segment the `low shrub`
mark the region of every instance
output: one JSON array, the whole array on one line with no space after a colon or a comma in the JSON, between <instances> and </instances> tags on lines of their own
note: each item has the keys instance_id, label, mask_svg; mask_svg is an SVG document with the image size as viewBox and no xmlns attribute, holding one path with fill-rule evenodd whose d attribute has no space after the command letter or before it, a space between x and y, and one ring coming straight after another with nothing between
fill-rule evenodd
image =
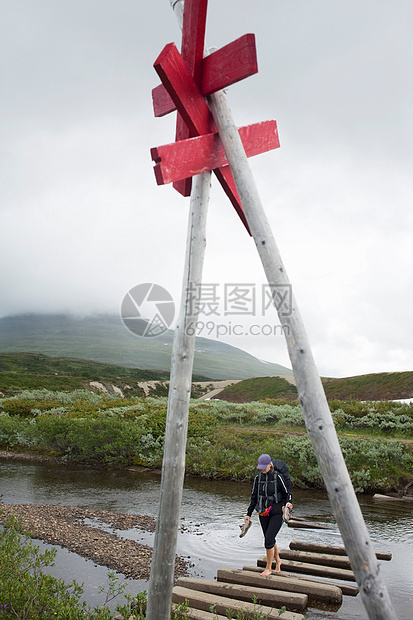
<instances>
[{"instance_id":1,"label":"low shrub","mask_svg":"<svg viewBox=\"0 0 413 620\"><path fill-rule=\"evenodd\" d=\"M354 416L340 409L336 409L332 414L333 420L337 429L342 430L348 429L367 430L371 433L378 435L381 434L401 436L409 436L413 434L413 418L405 414L398 414L397 410L393 411L380 412L373 409L368 410L363 416Z\"/></svg>"},{"instance_id":2,"label":"low shrub","mask_svg":"<svg viewBox=\"0 0 413 620\"><path fill-rule=\"evenodd\" d=\"M130 464L136 452L136 448L142 435L142 430L135 422L103 417L97 418L60 418L45 416L40 416L36 421L36 426L39 437L38 447L48 451L52 450L60 454L66 460L77 462Z\"/></svg>"},{"instance_id":3,"label":"low shrub","mask_svg":"<svg viewBox=\"0 0 413 620\"><path fill-rule=\"evenodd\" d=\"M64 582L42 572L43 567L53 566L56 553L55 549L50 550L40 553L39 547L34 545L27 533L21 534L21 526L13 517L8 518L0 532L0 607L4 620L14 619L25 620L49 620L54 617L60 620L79 620L86 617L98 619L108 617L96 613L92 616L86 616L86 605L78 603L83 589L75 582L67 586Z\"/></svg>"},{"instance_id":4,"label":"low shrub","mask_svg":"<svg viewBox=\"0 0 413 620\"><path fill-rule=\"evenodd\" d=\"M158 468L162 465L167 411L167 398L139 397L124 399L79 390L69 393L36 390L0 400L0 447L16 450L33 450L43 453L57 455L68 461L96 464L132 464ZM313 450L304 429L303 415L298 405L268 401L237 404L216 400L205 401L191 400L188 421L186 466L189 473L212 478L252 479L254 472L251 463L263 452L279 456L289 464L296 485L324 487ZM413 464L408 449L400 441L389 442L388 437L408 437L413 434L413 406L400 403L378 403L354 401L332 401L330 405L335 425L339 432L343 453L357 491L385 490L396 485L399 478L412 476ZM346 437L346 432L360 437Z\"/></svg>"}]
</instances>

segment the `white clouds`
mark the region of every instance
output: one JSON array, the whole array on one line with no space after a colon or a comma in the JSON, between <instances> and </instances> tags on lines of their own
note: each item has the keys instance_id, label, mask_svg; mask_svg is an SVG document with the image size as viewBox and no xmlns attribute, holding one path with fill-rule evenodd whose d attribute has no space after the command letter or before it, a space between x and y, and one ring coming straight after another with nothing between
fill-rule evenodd
<instances>
[{"instance_id":1,"label":"white clouds","mask_svg":"<svg viewBox=\"0 0 413 620\"><path fill-rule=\"evenodd\" d=\"M383 1L335 3L319 0L311 3L259 0L252 11L248 0L210 0L207 43L220 46L247 32L256 32L260 74L229 89L229 102L238 124L277 118L282 148L251 161L262 198L303 315L321 374L332 376L411 367L413 346L410 313L413 272L411 241L413 232L411 163L412 45L408 26L413 10L404 0L392 5ZM136 2L63 2L15 0L4 12L2 81L6 93L2 132L1 175L0 314L24 311L117 311L127 289L146 280L164 285L178 301L181 284L189 203L169 187L156 187L149 148L174 140L174 118L152 118L150 91L158 82L151 64L167 42L180 40L177 24L166 0L149 3L144 18ZM214 179L209 213L205 282L256 282L258 287L265 280L255 247ZM278 336L227 340L264 359L289 364L283 339Z\"/></svg>"}]
</instances>

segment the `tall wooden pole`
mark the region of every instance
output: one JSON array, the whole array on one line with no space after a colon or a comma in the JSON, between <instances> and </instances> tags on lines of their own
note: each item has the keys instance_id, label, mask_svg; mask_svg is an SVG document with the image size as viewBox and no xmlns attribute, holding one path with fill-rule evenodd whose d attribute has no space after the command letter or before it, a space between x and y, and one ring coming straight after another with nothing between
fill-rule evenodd
<instances>
[{"instance_id":1,"label":"tall wooden pole","mask_svg":"<svg viewBox=\"0 0 413 620\"><path fill-rule=\"evenodd\" d=\"M347 470L324 391L313 357L302 319L293 295L291 316L284 316L279 309L279 319L286 327L284 331L308 434L311 440L327 490L333 511L361 592L362 599L371 620L396 620L396 616L386 587L380 574L377 559ZM279 251L263 208L245 152L224 95L222 91L209 97L208 101L224 147L247 220L266 274L268 284L275 290L290 285Z\"/></svg>"},{"instance_id":2,"label":"tall wooden pole","mask_svg":"<svg viewBox=\"0 0 413 620\"><path fill-rule=\"evenodd\" d=\"M362 599L371 620L397 620L385 585L381 577L377 560L341 451L328 405L300 314L293 295L290 316L284 316L275 303L281 322L287 327L284 331L306 425L323 477L334 513L361 592ZM174 342L173 367L166 434L169 447L165 446L161 500L150 583L147 619L166 620L169 616L173 575L173 566L184 470L187 420L173 413L175 407L182 413L187 407L184 403L189 396L184 385L192 371L192 359L189 363L190 346L184 327ZM259 253L269 285L274 289L274 304L277 287L291 287L265 213L237 130L223 93L210 94L208 101L224 147L247 220ZM169 0L182 26L184 0ZM170 513L173 520L172 527L167 527L166 511L168 504L175 504ZM188 271L184 284L183 300L185 297L185 288L194 278L189 275L191 260L189 251ZM181 309L180 325L185 325L187 313L184 300ZM172 448L178 441L179 449Z\"/></svg>"},{"instance_id":3,"label":"tall wooden pole","mask_svg":"<svg viewBox=\"0 0 413 620\"><path fill-rule=\"evenodd\" d=\"M166 620L170 618L177 536L179 523L185 468L185 457L189 408L195 341L194 329L189 329L191 322L196 322L197 312L196 305L188 297L188 292L201 284L206 240L206 229L207 209L209 200L211 173L207 172L194 178L191 195L185 264L179 319L174 335L171 365L170 381L161 485L160 499L148 593L147 620Z\"/></svg>"}]
</instances>

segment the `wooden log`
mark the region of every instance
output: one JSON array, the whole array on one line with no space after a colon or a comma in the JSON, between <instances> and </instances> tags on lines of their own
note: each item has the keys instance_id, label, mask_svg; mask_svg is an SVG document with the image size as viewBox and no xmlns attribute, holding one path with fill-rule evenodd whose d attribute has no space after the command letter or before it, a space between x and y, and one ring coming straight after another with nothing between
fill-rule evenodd
<instances>
[{"instance_id":1,"label":"wooden log","mask_svg":"<svg viewBox=\"0 0 413 620\"><path fill-rule=\"evenodd\" d=\"M286 549L280 549L279 552L280 557L284 560L291 560L310 563L337 568L351 570L350 562L347 556L338 556L320 553Z\"/></svg>"},{"instance_id":2,"label":"wooden log","mask_svg":"<svg viewBox=\"0 0 413 620\"><path fill-rule=\"evenodd\" d=\"M206 611L210 611L212 605L217 614L225 615L229 606L235 614L242 611L251 613L255 612L270 620L279 620L280 613L280 609L270 607L266 606L256 605L250 602L240 601L223 596L213 595L203 592L193 590L179 586L174 586L172 593L172 598L173 602L178 603L184 602L187 598L190 607ZM289 611L285 611L282 615L283 620L305 620L305 618L301 613Z\"/></svg>"},{"instance_id":3,"label":"wooden log","mask_svg":"<svg viewBox=\"0 0 413 620\"><path fill-rule=\"evenodd\" d=\"M287 578L299 580L308 581L319 584L323 584L329 586L333 585L339 588L342 592L342 594L350 596L355 596L359 593L359 589L356 585L351 585L341 582L333 582L329 580L303 575L291 573L282 570L280 575ZM260 573L262 572L262 567L252 566L244 566L243 569L244 570ZM273 575L279 575L274 572L273 571Z\"/></svg>"},{"instance_id":4,"label":"wooden log","mask_svg":"<svg viewBox=\"0 0 413 620\"><path fill-rule=\"evenodd\" d=\"M401 501L403 502L405 498L403 497L386 495L384 494L374 494L373 497L373 499L375 499L387 501Z\"/></svg>"},{"instance_id":5,"label":"wooden log","mask_svg":"<svg viewBox=\"0 0 413 620\"><path fill-rule=\"evenodd\" d=\"M324 524L306 521L305 521L301 519L299 520L292 518L288 521L288 527L294 528L313 529L332 529L331 526Z\"/></svg>"},{"instance_id":6,"label":"wooden log","mask_svg":"<svg viewBox=\"0 0 413 620\"><path fill-rule=\"evenodd\" d=\"M355 581L355 576L353 572L354 571L324 566L291 560L283 560L282 565L285 569L290 571L304 574L320 576L351 581ZM266 567L266 559L264 555L257 560L257 565L261 567ZM273 562L273 568L275 568L275 562Z\"/></svg>"},{"instance_id":7,"label":"wooden log","mask_svg":"<svg viewBox=\"0 0 413 620\"><path fill-rule=\"evenodd\" d=\"M256 567L246 567L242 570L238 569L224 567L217 570L217 581L220 582L232 583L285 591L306 594L311 602L318 601L334 605L341 604L342 600L342 591L334 584L330 584L315 582L310 580L307 582L303 579L286 576L282 573L278 574L273 574L267 577L262 577L256 571Z\"/></svg>"},{"instance_id":8,"label":"wooden log","mask_svg":"<svg viewBox=\"0 0 413 620\"><path fill-rule=\"evenodd\" d=\"M199 287L201 283L206 241L206 231L207 211L209 199L211 174L207 172L195 177L191 196L188 223L186 252L179 317L173 341L165 439L159 504L148 592L147 620L165 620L170 617L170 611L174 574L175 556L183 489L189 406L195 344L195 333L188 328L197 318L197 304L193 304L193 316L189 305L187 292L190 285Z\"/></svg>"},{"instance_id":9,"label":"wooden log","mask_svg":"<svg viewBox=\"0 0 413 620\"><path fill-rule=\"evenodd\" d=\"M176 585L204 592L250 602L254 600L259 604L273 607L275 606L280 607L285 606L287 610L302 611L306 609L308 602L308 596L303 593L294 593L242 584L243 585L208 580L182 577L177 580Z\"/></svg>"},{"instance_id":10,"label":"wooden log","mask_svg":"<svg viewBox=\"0 0 413 620\"><path fill-rule=\"evenodd\" d=\"M339 546L335 546L317 543L312 543L301 541L291 541L289 545L290 549L295 550L307 551L312 552L330 554L335 555L346 556L347 554L345 547ZM376 551L376 557L381 560L386 560L388 561L392 559L392 553Z\"/></svg>"},{"instance_id":11,"label":"wooden log","mask_svg":"<svg viewBox=\"0 0 413 620\"><path fill-rule=\"evenodd\" d=\"M218 615L214 613L206 611L195 609L190 607L185 613L185 617L189 620L227 620L227 616Z\"/></svg>"}]
</instances>

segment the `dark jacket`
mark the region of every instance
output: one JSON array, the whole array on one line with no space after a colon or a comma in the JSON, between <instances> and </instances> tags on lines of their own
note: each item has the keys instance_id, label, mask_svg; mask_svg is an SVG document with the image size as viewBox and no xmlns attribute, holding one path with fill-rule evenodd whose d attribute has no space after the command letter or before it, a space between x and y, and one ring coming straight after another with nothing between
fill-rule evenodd
<instances>
[{"instance_id":1,"label":"dark jacket","mask_svg":"<svg viewBox=\"0 0 413 620\"><path fill-rule=\"evenodd\" d=\"M271 459L275 470L271 470L266 474L261 472L255 476L252 490L250 503L247 512L250 517L253 512L258 506L261 498L265 508L271 504L273 514L280 514L283 506L287 503L292 501L292 487L290 475L288 468L284 461L280 459Z\"/></svg>"}]
</instances>

